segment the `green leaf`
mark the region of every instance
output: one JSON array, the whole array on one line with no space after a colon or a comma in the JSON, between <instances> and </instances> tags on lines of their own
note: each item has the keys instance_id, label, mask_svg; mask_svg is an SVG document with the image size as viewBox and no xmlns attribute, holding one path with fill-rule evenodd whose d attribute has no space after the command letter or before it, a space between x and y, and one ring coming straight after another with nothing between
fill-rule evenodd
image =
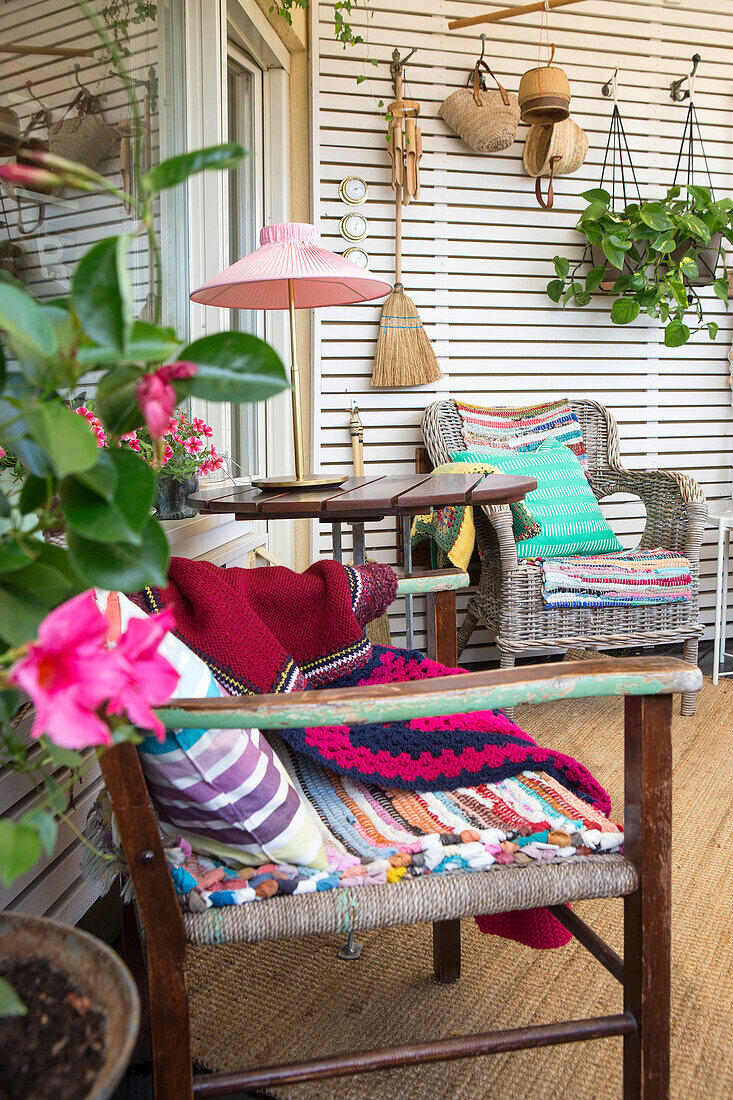
<instances>
[{"instance_id":1,"label":"green leaf","mask_svg":"<svg viewBox=\"0 0 733 1100\"><path fill-rule=\"evenodd\" d=\"M673 235L663 234L650 242L651 248L660 253L671 253L676 248L676 242Z\"/></svg>"},{"instance_id":2,"label":"green leaf","mask_svg":"<svg viewBox=\"0 0 733 1100\"><path fill-rule=\"evenodd\" d=\"M21 645L35 638L41 621L45 618L48 609L41 601L20 589L0 583L0 634L7 643L14 646Z\"/></svg>"},{"instance_id":3,"label":"green leaf","mask_svg":"<svg viewBox=\"0 0 733 1100\"><path fill-rule=\"evenodd\" d=\"M204 170L226 170L235 168L249 152L237 143L226 143L217 146L209 147L175 156L162 162L145 173L142 179L143 187L150 192L156 192L175 186L184 181L194 174Z\"/></svg>"},{"instance_id":4,"label":"green leaf","mask_svg":"<svg viewBox=\"0 0 733 1100\"><path fill-rule=\"evenodd\" d=\"M631 241L625 236L619 233L612 233L608 235L607 239L610 245L615 249L622 251L627 251L631 249L632 245Z\"/></svg>"},{"instance_id":5,"label":"green leaf","mask_svg":"<svg viewBox=\"0 0 733 1100\"><path fill-rule=\"evenodd\" d=\"M57 339L52 325L39 304L25 292L10 284L0 283L0 329L5 330L13 350L20 355L26 352L45 357L51 357L57 351Z\"/></svg>"},{"instance_id":6,"label":"green leaf","mask_svg":"<svg viewBox=\"0 0 733 1100\"><path fill-rule=\"evenodd\" d=\"M638 317L640 310L639 303L634 300L627 298L618 298L613 304L611 311L611 320L617 324L628 324L634 321Z\"/></svg>"},{"instance_id":7,"label":"green leaf","mask_svg":"<svg viewBox=\"0 0 733 1100\"><path fill-rule=\"evenodd\" d=\"M727 305L729 300L729 291L727 278L723 277L715 280L713 284L713 289L716 296Z\"/></svg>"},{"instance_id":8,"label":"green leaf","mask_svg":"<svg viewBox=\"0 0 733 1100\"><path fill-rule=\"evenodd\" d=\"M609 207L611 201L611 195L605 189L599 188L595 188L582 193L580 196L590 203L597 204L599 203Z\"/></svg>"},{"instance_id":9,"label":"green leaf","mask_svg":"<svg viewBox=\"0 0 733 1100\"><path fill-rule=\"evenodd\" d=\"M709 244L711 237L709 228L702 220L691 213L686 213L680 219L680 225L687 230L704 244Z\"/></svg>"},{"instance_id":10,"label":"green leaf","mask_svg":"<svg viewBox=\"0 0 733 1100\"><path fill-rule=\"evenodd\" d=\"M605 280L606 276L606 269L602 266L594 266L588 273L586 277L586 292L590 294L595 293L600 287Z\"/></svg>"},{"instance_id":11,"label":"green leaf","mask_svg":"<svg viewBox=\"0 0 733 1100\"><path fill-rule=\"evenodd\" d=\"M3 577L3 583L6 590L17 593L20 597L26 592L45 606L46 612L51 610L70 595L72 582L66 573L44 562L33 561L23 569Z\"/></svg>"},{"instance_id":12,"label":"green leaf","mask_svg":"<svg viewBox=\"0 0 733 1100\"><path fill-rule=\"evenodd\" d=\"M51 812L56 814L65 812L68 805L68 796L64 791L54 776L46 772L42 778L45 791L45 796L47 805Z\"/></svg>"},{"instance_id":13,"label":"green leaf","mask_svg":"<svg viewBox=\"0 0 733 1100\"><path fill-rule=\"evenodd\" d=\"M648 278L645 271L643 269L634 272L630 278L629 285L632 290L636 292L644 291L648 286Z\"/></svg>"},{"instance_id":14,"label":"green leaf","mask_svg":"<svg viewBox=\"0 0 733 1100\"><path fill-rule=\"evenodd\" d=\"M0 977L0 1019L8 1017L23 1016L27 1014L27 1008L18 995L11 984L4 978Z\"/></svg>"},{"instance_id":15,"label":"green leaf","mask_svg":"<svg viewBox=\"0 0 733 1100\"><path fill-rule=\"evenodd\" d=\"M157 521L151 518L141 533L141 545L121 543L117 545L87 540L71 529L68 534L69 549L74 566L79 575L88 585L113 590L136 591L149 585L165 586L168 561L168 545L164 534Z\"/></svg>"},{"instance_id":16,"label":"green leaf","mask_svg":"<svg viewBox=\"0 0 733 1100\"><path fill-rule=\"evenodd\" d=\"M631 280L630 276L626 274L621 274L615 281L613 285L612 292L615 294L623 294L629 288Z\"/></svg>"},{"instance_id":17,"label":"green leaf","mask_svg":"<svg viewBox=\"0 0 733 1100\"><path fill-rule=\"evenodd\" d=\"M592 202L580 215L579 223L583 225L595 222L602 218L608 213L606 203Z\"/></svg>"},{"instance_id":18,"label":"green leaf","mask_svg":"<svg viewBox=\"0 0 733 1100\"><path fill-rule=\"evenodd\" d=\"M41 843L37 831L26 824L17 824L3 817L0 821L0 878L6 886L10 886L18 878L30 870L41 856Z\"/></svg>"},{"instance_id":19,"label":"green leaf","mask_svg":"<svg viewBox=\"0 0 733 1100\"><path fill-rule=\"evenodd\" d=\"M574 299L574 304L579 307L583 307L590 303L591 299L591 295L585 291L580 291L575 294Z\"/></svg>"},{"instance_id":20,"label":"green leaf","mask_svg":"<svg viewBox=\"0 0 733 1100\"><path fill-rule=\"evenodd\" d=\"M664 231L674 228L674 224L669 216L660 203L646 203L641 206L640 214L641 220L650 227L658 231Z\"/></svg>"},{"instance_id":21,"label":"green leaf","mask_svg":"<svg viewBox=\"0 0 733 1100\"><path fill-rule=\"evenodd\" d=\"M562 281L566 278L569 272L569 261L566 257L555 256L553 261L556 274Z\"/></svg>"},{"instance_id":22,"label":"green leaf","mask_svg":"<svg viewBox=\"0 0 733 1100\"><path fill-rule=\"evenodd\" d=\"M6 574L19 570L28 565L32 558L23 547L13 540L0 543L0 574Z\"/></svg>"},{"instance_id":23,"label":"green leaf","mask_svg":"<svg viewBox=\"0 0 733 1100\"><path fill-rule=\"evenodd\" d=\"M89 469L98 461L100 451L95 437L89 425L84 418L75 414L62 403L47 402L30 409L26 414L26 421L30 435L49 459L59 477Z\"/></svg>"},{"instance_id":24,"label":"green leaf","mask_svg":"<svg viewBox=\"0 0 733 1100\"><path fill-rule=\"evenodd\" d=\"M12 720L18 708L20 699L19 693L13 689L6 689L0 692L0 722L8 722Z\"/></svg>"},{"instance_id":25,"label":"green leaf","mask_svg":"<svg viewBox=\"0 0 733 1100\"><path fill-rule=\"evenodd\" d=\"M714 341L716 337L719 330L719 327L717 323L711 321L706 324L708 330L709 338Z\"/></svg>"},{"instance_id":26,"label":"green leaf","mask_svg":"<svg viewBox=\"0 0 733 1100\"><path fill-rule=\"evenodd\" d=\"M669 187L667 191L667 199L673 199L678 197L681 193L681 187L678 185L674 185Z\"/></svg>"},{"instance_id":27,"label":"green leaf","mask_svg":"<svg viewBox=\"0 0 733 1100\"><path fill-rule=\"evenodd\" d=\"M127 447L104 453L100 464L112 472L111 482L116 487L112 499L105 499L87 485L72 477L61 480L59 494L67 524L87 539L98 542L125 542L139 545L141 532L148 519L155 495L155 477L150 467Z\"/></svg>"},{"instance_id":28,"label":"green leaf","mask_svg":"<svg viewBox=\"0 0 733 1100\"><path fill-rule=\"evenodd\" d=\"M564 286L564 281L559 279L549 281L546 288L546 292L553 301L558 303L562 295Z\"/></svg>"},{"instance_id":29,"label":"green leaf","mask_svg":"<svg viewBox=\"0 0 733 1100\"><path fill-rule=\"evenodd\" d=\"M133 304L129 274L126 263L126 257L132 239L128 235L103 239L82 256L73 278L71 301L83 330L90 339L123 355L131 332L133 317Z\"/></svg>"},{"instance_id":30,"label":"green leaf","mask_svg":"<svg viewBox=\"0 0 733 1100\"><path fill-rule=\"evenodd\" d=\"M620 270L623 268L625 260L625 253L612 245L606 237L602 241L602 249L606 257L613 266Z\"/></svg>"},{"instance_id":31,"label":"green leaf","mask_svg":"<svg viewBox=\"0 0 733 1100\"><path fill-rule=\"evenodd\" d=\"M600 226L593 223L579 223L578 227L585 235L588 239L589 243L599 248L602 246L603 234Z\"/></svg>"},{"instance_id":32,"label":"green leaf","mask_svg":"<svg viewBox=\"0 0 733 1100\"><path fill-rule=\"evenodd\" d=\"M32 513L45 504L48 498L48 485L46 479L29 475L26 479L21 491L18 504L20 511L25 515Z\"/></svg>"},{"instance_id":33,"label":"green leaf","mask_svg":"<svg viewBox=\"0 0 733 1100\"><path fill-rule=\"evenodd\" d=\"M101 448L97 462L91 469L74 474L74 479L103 499L110 503L114 499L118 484L119 477L117 467L112 457L113 453Z\"/></svg>"},{"instance_id":34,"label":"green leaf","mask_svg":"<svg viewBox=\"0 0 733 1100\"><path fill-rule=\"evenodd\" d=\"M110 371L100 380L95 397L96 411L108 431L115 434L124 434L142 425L143 420L136 396L136 387L142 376L139 370L130 366L121 366Z\"/></svg>"},{"instance_id":35,"label":"green leaf","mask_svg":"<svg viewBox=\"0 0 733 1100\"><path fill-rule=\"evenodd\" d=\"M689 304L686 290L684 285L679 279L668 278L665 282L678 306L683 310L687 308Z\"/></svg>"},{"instance_id":36,"label":"green leaf","mask_svg":"<svg viewBox=\"0 0 733 1100\"><path fill-rule=\"evenodd\" d=\"M699 277L698 265L690 255L686 255L680 260L679 265L680 270L683 276L688 279L693 280Z\"/></svg>"},{"instance_id":37,"label":"green leaf","mask_svg":"<svg viewBox=\"0 0 733 1100\"><path fill-rule=\"evenodd\" d=\"M690 331L689 327L677 319L674 319L666 326L664 342L667 347L677 347L686 343L690 336Z\"/></svg>"},{"instance_id":38,"label":"green leaf","mask_svg":"<svg viewBox=\"0 0 733 1100\"><path fill-rule=\"evenodd\" d=\"M76 770L80 768L84 762L84 758L82 754L76 751L57 745L44 736L41 739L51 761L55 766L68 768L72 770Z\"/></svg>"},{"instance_id":39,"label":"green leaf","mask_svg":"<svg viewBox=\"0 0 733 1100\"><path fill-rule=\"evenodd\" d=\"M710 205L712 200L712 194L709 188L703 186L688 184L687 187L688 194L698 203L706 207Z\"/></svg>"},{"instance_id":40,"label":"green leaf","mask_svg":"<svg viewBox=\"0 0 733 1100\"><path fill-rule=\"evenodd\" d=\"M172 329L153 325L142 321L134 321L125 350L125 359L147 363L161 363L173 358L181 344ZM106 367L119 363L120 353L111 347L105 347L95 343L88 343L80 346L77 350L76 356L79 363L86 369L94 367Z\"/></svg>"},{"instance_id":41,"label":"green leaf","mask_svg":"<svg viewBox=\"0 0 733 1100\"><path fill-rule=\"evenodd\" d=\"M53 815L41 809L36 809L23 816L20 823L28 825L36 831L40 840L43 850L48 857L52 856L56 845L57 835L57 823Z\"/></svg>"},{"instance_id":42,"label":"green leaf","mask_svg":"<svg viewBox=\"0 0 733 1100\"><path fill-rule=\"evenodd\" d=\"M241 403L262 401L289 387L284 367L277 354L267 343L252 335L239 332L223 332L204 337L189 345L180 352L180 359L198 364L197 373L189 379L175 383L176 392L181 397L189 394L207 400Z\"/></svg>"}]
</instances>

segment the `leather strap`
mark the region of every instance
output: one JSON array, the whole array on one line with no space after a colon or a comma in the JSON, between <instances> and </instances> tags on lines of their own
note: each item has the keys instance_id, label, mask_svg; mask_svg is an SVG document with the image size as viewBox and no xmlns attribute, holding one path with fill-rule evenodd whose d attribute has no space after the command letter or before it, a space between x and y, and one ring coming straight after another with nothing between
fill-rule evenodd
<instances>
[{"instance_id":1,"label":"leather strap","mask_svg":"<svg viewBox=\"0 0 733 1100\"><path fill-rule=\"evenodd\" d=\"M554 190L553 183L555 168L556 164L562 159L562 155L555 155L550 157L549 163L550 167L549 183L546 202L543 198L541 191L541 176L536 177L535 190L536 198L541 208L546 209L551 209L554 204Z\"/></svg>"},{"instance_id":2,"label":"leather strap","mask_svg":"<svg viewBox=\"0 0 733 1100\"><path fill-rule=\"evenodd\" d=\"M473 97L477 106L483 106L480 94L483 82L483 71L487 72L496 83L503 102L505 106L509 106L509 97L507 92L496 76L485 61L478 60L472 72L469 76L467 81L467 85L473 84Z\"/></svg>"}]
</instances>

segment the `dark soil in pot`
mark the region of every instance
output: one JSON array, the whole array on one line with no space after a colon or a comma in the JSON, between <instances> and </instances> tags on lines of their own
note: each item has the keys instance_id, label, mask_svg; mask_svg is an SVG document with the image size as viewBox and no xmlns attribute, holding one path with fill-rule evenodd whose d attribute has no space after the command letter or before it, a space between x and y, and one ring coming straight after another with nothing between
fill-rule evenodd
<instances>
[{"instance_id":1,"label":"dark soil in pot","mask_svg":"<svg viewBox=\"0 0 733 1100\"><path fill-rule=\"evenodd\" d=\"M13 986L28 1010L26 1016L6 1017L0 1024L0 1097L4 1100L84 1100L96 1079L104 1058L105 1032L105 1015L69 981L68 977L41 958L32 958L26 961L0 962L0 972Z\"/></svg>"}]
</instances>

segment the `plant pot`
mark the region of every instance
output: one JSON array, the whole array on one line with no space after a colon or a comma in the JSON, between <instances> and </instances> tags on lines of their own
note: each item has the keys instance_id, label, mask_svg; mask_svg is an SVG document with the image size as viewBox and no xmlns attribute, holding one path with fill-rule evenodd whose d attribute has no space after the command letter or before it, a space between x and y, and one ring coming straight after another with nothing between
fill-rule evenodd
<instances>
[{"instance_id":1,"label":"plant pot","mask_svg":"<svg viewBox=\"0 0 733 1100\"><path fill-rule=\"evenodd\" d=\"M69 978L70 983L106 1018L102 1061L93 1084L86 1094L85 1100L109 1100L122 1077L132 1054L138 1031L140 1008L136 986L129 972L120 959L109 947L90 935L74 928L48 919L13 913L0 913L0 960L16 964L38 958ZM59 1037L49 1034L48 1049L52 1048ZM69 1051L69 1056L73 1065L75 1052ZM31 1057L38 1057L38 1051L33 1051Z\"/></svg>"},{"instance_id":2,"label":"plant pot","mask_svg":"<svg viewBox=\"0 0 733 1100\"><path fill-rule=\"evenodd\" d=\"M161 520L177 520L195 517L198 513L197 509L189 507L186 502L187 496L198 489L198 479L195 475L182 480L177 479L170 475L158 476L155 503L156 517Z\"/></svg>"},{"instance_id":3,"label":"plant pot","mask_svg":"<svg viewBox=\"0 0 733 1100\"><path fill-rule=\"evenodd\" d=\"M684 279L687 284L695 287L710 285L714 282L720 257L719 253L722 236L720 232L712 235L709 247L699 249L699 243L690 238L684 239L673 252L670 259L677 264L685 255L692 244L696 253L694 257L698 267L699 275L697 279Z\"/></svg>"},{"instance_id":4,"label":"plant pot","mask_svg":"<svg viewBox=\"0 0 733 1100\"><path fill-rule=\"evenodd\" d=\"M617 269L609 263L602 248L591 244L591 260L592 266L603 266L606 270L606 276L600 286L601 291L610 292L617 279L623 274L631 275L646 264L646 246L637 247L641 258L638 263L627 257L622 270Z\"/></svg>"}]
</instances>

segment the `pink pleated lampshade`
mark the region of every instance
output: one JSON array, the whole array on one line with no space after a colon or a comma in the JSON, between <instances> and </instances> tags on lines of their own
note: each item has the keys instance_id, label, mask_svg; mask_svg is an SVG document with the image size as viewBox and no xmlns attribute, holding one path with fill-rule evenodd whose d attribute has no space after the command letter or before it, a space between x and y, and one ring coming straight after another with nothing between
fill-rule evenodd
<instances>
[{"instance_id":1,"label":"pink pleated lampshade","mask_svg":"<svg viewBox=\"0 0 733 1100\"><path fill-rule=\"evenodd\" d=\"M307 223L290 223L266 226L260 230L260 245L255 251L236 262L189 295L195 302L227 308L276 310L289 308L288 281L294 280L294 308L309 308L333 305L344 305L383 297L393 290L390 283L321 246L315 226Z\"/></svg>"}]
</instances>

